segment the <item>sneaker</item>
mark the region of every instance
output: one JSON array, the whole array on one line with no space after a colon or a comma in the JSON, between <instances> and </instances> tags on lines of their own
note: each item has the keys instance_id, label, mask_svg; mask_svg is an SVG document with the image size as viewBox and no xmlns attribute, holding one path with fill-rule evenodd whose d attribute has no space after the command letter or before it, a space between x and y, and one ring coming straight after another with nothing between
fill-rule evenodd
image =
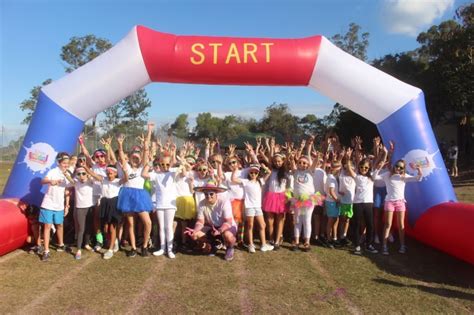
<instances>
[{"instance_id":1,"label":"sneaker","mask_svg":"<svg viewBox=\"0 0 474 315\"><path fill-rule=\"evenodd\" d=\"M390 233L388 237L388 241L391 243L393 243L395 241L393 235Z\"/></svg>"},{"instance_id":2,"label":"sneaker","mask_svg":"<svg viewBox=\"0 0 474 315\"><path fill-rule=\"evenodd\" d=\"M293 243L290 250L293 251L297 251L299 248L299 244Z\"/></svg>"},{"instance_id":3,"label":"sneaker","mask_svg":"<svg viewBox=\"0 0 474 315\"><path fill-rule=\"evenodd\" d=\"M94 246L93 251L98 252L102 249L102 244L100 243L98 243Z\"/></svg>"},{"instance_id":4,"label":"sneaker","mask_svg":"<svg viewBox=\"0 0 474 315\"><path fill-rule=\"evenodd\" d=\"M127 254L128 257L136 257L137 253L136 249L131 249Z\"/></svg>"},{"instance_id":5,"label":"sneaker","mask_svg":"<svg viewBox=\"0 0 474 315\"><path fill-rule=\"evenodd\" d=\"M341 246L345 246L349 245L350 242L349 241L347 238L343 238L339 240L339 242Z\"/></svg>"},{"instance_id":6,"label":"sneaker","mask_svg":"<svg viewBox=\"0 0 474 315\"><path fill-rule=\"evenodd\" d=\"M45 251L45 253L44 251L41 257L41 261L45 262L49 260L50 256L50 253Z\"/></svg>"},{"instance_id":7,"label":"sneaker","mask_svg":"<svg viewBox=\"0 0 474 315\"><path fill-rule=\"evenodd\" d=\"M141 256L145 258L149 258L149 253L148 248L144 247L142 247L141 252Z\"/></svg>"},{"instance_id":8,"label":"sneaker","mask_svg":"<svg viewBox=\"0 0 474 315\"><path fill-rule=\"evenodd\" d=\"M333 246L336 248L342 248L343 246L343 244L339 241L341 240L333 240Z\"/></svg>"},{"instance_id":9,"label":"sneaker","mask_svg":"<svg viewBox=\"0 0 474 315\"><path fill-rule=\"evenodd\" d=\"M336 240L330 240L326 243L329 244L326 246L330 249L335 249L335 246Z\"/></svg>"},{"instance_id":10,"label":"sneaker","mask_svg":"<svg viewBox=\"0 0 474 315\"><path fill-rule=\"evenodd\" d=\"M44 250L44 246L40 245L38 246L37 247L37 253L38 255L42 255L45 249Z\"/></svg>"},{"instance_id":11,"label":"sneaker","mask_svg":"<svg viewBox=\"0 0 474 315\"><path fill-rule=\"evenodd\" d=\"M375 235L374 239L374 243L376 244L380 244L380 240L378 235Z\"/></svg>"},{"instance_id":12,"label":"sneaker","mask_svg":"<svg viewBox=\"0 0 474 315\"><path fill-rule=\"evenodd\" d=\"M224 245L221 240L216 240L215 243L215 245L214 246L218 249L216 250L220 250L224 248Z\"/></svg>"},{"instance_id":13,"label":"sneaker","mask_svg":"<svg viewBox=\"0 0 474 315\"><path fill-rule=\"evenodd\" d=\"M75 260L80 260L82 258L80 249L79 251L76 252L75 256Z\"/></svg>"},{"instance_id":14,"label":"sneaker","mask_svg":"<svg viewBox=\"0 0 474 315\"><path fill-rule=\"evenodd\" d=\"M164 250L162 249L155 251L153 253L154 256L160 256L164 254Z\"/></svg>"},{"instance_id":15,"label":"sneaker","mask_svg":"<svg viewBox=\"0 0 474 315\"><path fill-rule=\"evenodd\" d=\"M93 251L93 248L88 244L87 243L84 247L85 249L89 251Z\"/></svg>"},{"instance_id":16,"label":"sneaker","mask_svg":"<svg viewBox=\"0 0 474 315\"><path fill-rule=\"evenodd\" d=\"M116 239L114 244L113 253L117 253L119 250L119 243L117 239Z\"/></svg>"},{"instance_id":17,"label":"sneaker","mask_svg":"<svg viewBox=\"0 0 474 315\"><path fill-rule=\"evenodd\" d=\"M234 258L234 249L233 247L229 247L226 251L225 258L226 261L232 261Z\"/></svg>"},{"instance_id":18,"label":"sneaker","mask_svg":"<svg viewBox=\"0 0 474 315\"><path fill-rule=\"evenodd\" d=\"M322 240L323 239L318 238L316 239L315 239L314 243L316 244L314 245L320 246L324 246L324 244Z\"/></svg>"},{"instance_id":19,"label":"sneaker","mask_svg":"<svg viewBox=\"0 0 474 315\"><path fill-rule=\"evenodd\" d=\"M176 256L173 251L168 251L167 256L169 257L167 258L174 259L176 258Z\"/></svg>"},{"instance_id":20,"label":"sneaker","mask_svg":"<svg viewBox=\"0 0 474 315\"><path fill-rule=\"evenodd\" d=\"M256 253L255 246L254 244L250 244L248 247L249 254L250 253L255 253L255 251Z\"/></svg>"},{"instance_id":21,"label":"sneaker","mask_svg":"<svg viewBox=\"0 0 474 315\"><path fill-rule=\"evenodd\" d=\"M38 246L33 246L28 250L28 254L37 254L38 252Z\"/></svg>"},{"instance_id":22,"label":"sneaker","mask_svg":"<svg viewBox=\"0 0 474 315\"><path fill-rule=\"evenodd\" d=\"M374 246L372 245L370 245L366 247L366 251L373 254L377 254L378 252L378 250L374 248Z\"/></svg>"},{"instance_id":23,"label":"sneaker","mask_svg":"<svg viewBox=\"0 0 474 315\"><path fill-rule=\"evenodd\" d=\"M310 244L311 243L304 243L302 250L304 252L309 252L311 247Z\"/></svg>"},{"instance_id":24,"label":"sneaker","mask_svg":"<svg viewBox=\"0 0 474 315\"><path fill-rule=\"evenodd\" d=\"M399 250L400 255L401 254L405 254L406 252L406 246L404 245L402 245Z\"/></svg>"},{"instance_id":25,"label":"sneaker","mask_svg":"<svg viewBox=\"0 0 474 315\"><path fill-rule=\"evenodd\" d=\"M271 251L274 249L274 246L273 246L269 244L264 244L260 249L262 252Z\"/></svg>"},{"instance_id":26,"label":"sneaker","mask_svg":"<svg viewBox=\"0 0 474 315\"><path fill-rule=\"evenodd\" d=\"M361 248L362 247L358 246L356 248L355 246L354 254L357 255L362 255Z\"/></svg>"},{"instance_id":27,"label":"sneaker","mask_svg":"<svg viewBox=\"0 0 474 315\"><path fill-rule=\"evenodd\" d=\"M384 246L382 250L382 254L388 256L389 254L388 247L386 246Z\"/></svg>"},{"instance_id":28,"label":"sneaker","mask_svg":"<svg viewBox=\"0 0 474 315\"><path fill-rule=\"evenodd\" d=\"M64 244L62 245L58 245L56 249L57 252L63 252L67 249L66 248Z\"/></svg>"},{"instance_id":29,"label":"sneaker","mask_svg":"<svg viewBox=\"0 0 474 315\"><path fill-rule=\"evenodd\" d=\"M273 250L276 251L280 250L280 248L281 248L279 244L274 244L274 246Z\"/></svg>"},{"instance_id":30,"label":"sneaker","mask_svg":"<svg viewBox=\"0 0 474 315\"><path fill-rule=\"evenodd\" d=\"M106 259L111 259L113 257L114 253L112 250L107 250L103 255L103 259L108 260Z\"/></svg>"}]
</instances>

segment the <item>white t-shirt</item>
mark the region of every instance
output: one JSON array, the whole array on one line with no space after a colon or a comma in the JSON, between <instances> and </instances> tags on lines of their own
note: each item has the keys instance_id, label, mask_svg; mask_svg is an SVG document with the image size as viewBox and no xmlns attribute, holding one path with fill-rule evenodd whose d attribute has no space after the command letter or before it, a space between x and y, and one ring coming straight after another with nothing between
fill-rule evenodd
<instances>
[{"instance_id":1,"label":"white t-shirt","mask_svg":"<svg viewBox=\"0 0 474 315\"><path fill-rule=\"evenodd\" d=\"M261 182L255 181L251 181L247 179L241 179L243 188L244 190L244 204L245 208L261 208L262 206L262 190L263 180L259 181Z\"/></svg>"},{"instance_id":2,"label":"white t-shirt","mask_svg":"<svg viewBox=\"0 0 474 315\"><path fill-rule=\"evenodd\" d=\"M355 191L355 183L354 178L353 178L343 169L340 174L339 177L339 190L341 197L341 203L346 204L352 204L353 202Z\"/></svg>"},{"instance_id":3,"label":"white t-shirt","mask_svg":"<svg viewBox=\"0 0 474 315\"><path fill-rule=\"evenodd\" d=\"M143 168L144 167L140 167L136 169L132 169L128 162L125 166L125 170L123 170L127 173L128 177L128 181L124 184L124 187L134 188L143 189L145 180L141 175Z\"/></svg>"},{"instance_id":4,"label":"white t-shirt","mask_svg":"<svg viewBox=\"0 0 474 315\"><path fill-rule=\"evenodd\" d=\"M227 198L224 199L218 198L216 203L212 206L207 203L207 199L200 202L197 212L197 219L204 219L206 225L213 225L217 228L223 225L226 221L226 219L232 218L231 226L236 226L233 216L231 203L229 199Z\"/></svg>"},{"instance_id":5,"label":"white t-shirt","mask_svg":"<svg viewBox=\"0 0 474 315\"><path fill-rule=\"evenodd\" d=\"M75 193L75 207L78 208L89 208L93 206L94 206L93 198L94 182L90 179L86 180L85 182L81 182L77 179L75 179L74 189Z\"/></svg>"},{"instance_id":6,"label":"white t-shirt","mask_svg":"<svg viewBox=\"0 0 474 315\"><path fill-rule=\"evenodd\" d=\"M331 196L329 193L329 189L332 188L334 188L335 193L338 198L339 198L339 187L338 182L335 176L331 174L328 174L327 177L325 186L326 198L327 201L331 201L333 202L335 201Z\"/></svg>"},{"instance_id":7,"label":"white t-shirt","mask_svg":"<svg viewBox=\"0 0 474 315\"><path fill-rule=\"evenodd\" d=\"M316 192L320 192L323 196L325 193L325 184L327 176L325 171L324 170L320 168L316 168L314 171L314 176L313 174L315 190Z\"/></svg>"},{"instance_id":8,"label":"white t-shirt","mask_svg":"<svg viewBox=\"0 0 474 315\"><path fill-rule=\"evenodd\" d=\"M404 191L406 182L414 182L418 181L418 177L407 174L403 176L396 174L391 175L391 172L386 172L379 175L377 171L373 178L379 179L383 179L386 185L387 189L387 194L385 199L386 201L405 200L405 196ZM420 180L421 182L421 177Z\"/></svg>"},{"instance_id":9,"label":"white t-shirt","mask_svg":"<svg viewBox=\"0 0 474 315\"><path fill-rule=\"evenodd\" d=\"M102 167L97 164L97 163L93 165L92 170L94 173L99 175L103 177L104 179L106 176L106 165ZM94 180L94 187L93 192L94 196L98 196L101 195L101 185L102 183L100 181Z\"/></svg>"},{"instance_id":10,"label":"white t-shirt","mask_svg":"<svg viewBox=\"0 0 474 315\"><path fill-rule=\"evenodd\" d=\"M176 183L177 196L179 197L184 196L192 196L192 195L189 184L190 182L190 176L193 176L189 174L185 176L178 176Z\"/></svg>"},{"instance_id":11,"label":"white t-shirt","mask_svg":"<svg viewBox=\"0 0 474 315\"><path fill-rule=\"evenodd\" d=\"M156 201L156 209L176 209L176 199L178 195L176 187L176 180L177 172L153 172L149 174L150 180L154 185L155 189Z\"/></svg>"},{"instance_id":12,"label":"white t-shirt","mask_svg":"<svg viewBox=\"0 0 474 315\"><path fill-rule=\"evenodd\" d=\"M101 191L101 195L102 197L111 198L117 197L121 186L119 178L116 178L112 181L108 181L110 180L106 177L105 177L102 183Z\"/></svg>"},{"instance_id":13,"label":"white t-shirt","mask_svg":"<svg viewBox=\"0 0 474 315\"><path fill-rule=\"evenodd\" d=\"M356 203L372 203L374 199L373 189L374 187L374 182L371 177L364 176L359 174L357 174L355 178L355 186L356 184L355 194L353 202Z\"/></svg>"},{"instance_id":14,"label":"white t-shirt","mask_svg":"<svg viewBox=\"0 0 474 315\"><path fill-rule=\"evenodd\" d=\"M60 169L57 167L48 171L45 178L52 180L60 180L60 183L57 185L48 185L48 188L44 196L41 206L41 208L54 211L60 211L64 210L65 188L70 186L66 178Z\"/></svg>"},{"instance_id":15,"label":"white t-shirt","mask_svg":"<svg viewBox=\"0 0 474 315\"><path fill-rule=\"evenodd\" d=\"M315 191L313 175L309 170L301 171L302 170L297 170L293 172L292 177L293 177L294 193L297 196L304 194L311 195L315 193Z\"/></svg>"},{"instance_id":16,"label":"white t-shirt","mask_svg":"<svg viewBox=\"0 0 474 315\"><path fill-rule=\"evenodd\" d=\"M225 176L225 181L224 183L228 190L227 192L228 196L231 200L236 199L244 199L244 195L243 186L240 184L234 184L232 181L232 172L227 172L223 175ZM241 179L246 179L248 174L248 167L247 169L239 170L237 172L237 177Z\"/></svg>"},{"instance_id":17,"label":"white t-shirt","mask_svg":"<svg viewBox=\"0 0 474 315\"><path fill-rule=\"evenodd\" d=\"M278 178L278 171L277 169L273 169L271 174L267 182L269 192L280 193L285 192L287 187L287 183L288 181L286 177L281 180L281 184L279 183Z\"/></svg>"}]
</instances>

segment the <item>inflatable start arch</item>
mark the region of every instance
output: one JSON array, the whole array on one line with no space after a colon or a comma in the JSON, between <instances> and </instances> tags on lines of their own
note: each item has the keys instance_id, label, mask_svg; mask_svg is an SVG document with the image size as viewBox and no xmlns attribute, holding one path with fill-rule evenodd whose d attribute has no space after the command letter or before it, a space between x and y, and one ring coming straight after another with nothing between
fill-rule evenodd
<instances>
[{"instance_id":1,"label":"inflatable start arch","mask_svg":"<svg viewBox=\"0 0 474 315\"><path fill-rule=\"evenodd\" d=\"M122 40L107 52L73 72L43 88L39 96L37 107L4 192L4 200L0 200L0 255L24 245L27 234L27 223L17 206L17 199L39 205L42 197L40 180L53 165L56 154L61 151L72 152L86 120L151 82L165 82L213 84L308 86L340 103L375 123L385 143L392 139L396 141L395 159L403 158L407 161L409 173L418 164L423 168L423 181L407 185L409 233L424 242L474 264L474 253L469 235L474 222L474 206L456 203L456 198L427 116L422 91L382 72L339 49L322 36L299 39L239 38L190 36L179 36L157 32L142 26L137 26Z\"/></svg>"}]
</instances>

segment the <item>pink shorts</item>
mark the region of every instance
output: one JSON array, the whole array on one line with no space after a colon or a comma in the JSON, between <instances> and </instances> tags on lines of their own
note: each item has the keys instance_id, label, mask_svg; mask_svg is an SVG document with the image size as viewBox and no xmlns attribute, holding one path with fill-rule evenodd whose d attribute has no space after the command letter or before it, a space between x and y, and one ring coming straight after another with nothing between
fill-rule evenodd
<instances>
[{"instance_id":1,"label":"pink shorts","mask_svg":"<svg viewBox=\"0 0 474 315\"><path fill-rule=\"evenodd\" d=\"M401 212L406 211L406 205L405 200L394 200L390 201L385 201L385 208L384 206L385 211L395 211L395 212L399 211Z\"/></svg>"}]
</instances>

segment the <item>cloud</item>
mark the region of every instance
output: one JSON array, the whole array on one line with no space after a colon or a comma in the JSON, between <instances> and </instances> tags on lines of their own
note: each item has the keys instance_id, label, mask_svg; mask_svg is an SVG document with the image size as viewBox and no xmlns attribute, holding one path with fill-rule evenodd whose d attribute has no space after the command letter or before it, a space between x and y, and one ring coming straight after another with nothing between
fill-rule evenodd
<instances>
[{"instance_id":1,"label":"cloud","mask_svg":"<svg viewBox=\"0 0 474 315\"><path fill-rule=\"evenodd\" d=\"M393 33L404 34L411 36L417 36L424 26L425 27L431 25L435 19L442 17L448 9L452 7L454 3L454 0L386 0L382 8L382 17L389 32Z\"/></svg>"}]
</instances>

